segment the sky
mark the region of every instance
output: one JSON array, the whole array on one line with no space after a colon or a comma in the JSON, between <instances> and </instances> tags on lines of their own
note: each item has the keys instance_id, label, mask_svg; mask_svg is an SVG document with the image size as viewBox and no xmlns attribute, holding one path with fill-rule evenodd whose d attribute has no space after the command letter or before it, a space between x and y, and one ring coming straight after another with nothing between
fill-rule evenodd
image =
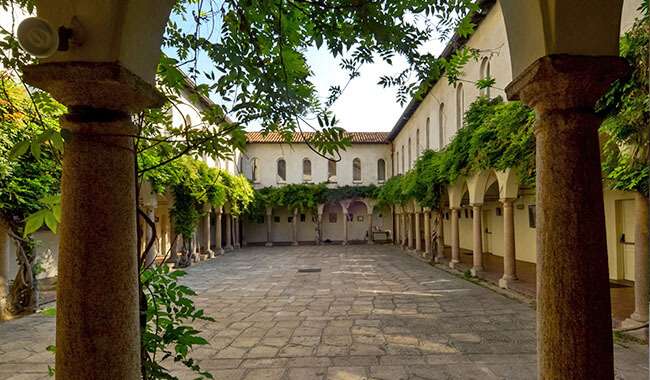
<instances>
[{"instance_id":1,"label":"sky","mask_svg":"<svg viewBox=\"0 0 650 380\"><path fill-rule=\"evenodd\" d=\"M395 57L393 61L393 66L383 62L363 66L360 71L360 75L351 82L332 108L333 113L339 121L338 126L348 131L378 131L387 132L391 130L399 118L406 105L400 105L396 99L397 88L384 88L377 84L381 75L397 73L406 67L405 61ZM325 99L330 86L336 85L344 86L348 80L346 73L339 67L340 58L334 59L324 47L318 50L314 47L306 52L308 63L311 67L313 72L312 80L319 92L321 99ZM430 52L437 56L444 50L444 44L438 38L434 38L421 48L422 50ZM201 56L198 61L198 68L202 71L211 71L212 60ZM182 27L186 25L194 30L194 24L188 21L176 20ZM259 130L259 125L247 125L247 130ZM204 78L198 77L197 81L204 84ZM219 99L212 96L213 101L219 104ZM172 56L174 52L165 52ZM215 31L219 28L217 24Z\"/></svg>"},{"instance_id":2,"label":"sky","mask_svg":"<svg viewBox=\"0 0 650 380\"><path fill-rule=\"evenodd\" d=\"M400 105L396 100L396 88L383 88L376 83L382 74L395 73L405 67L405 62L397 58L393 58L393 66L383 62L363 66L360 71L361 75L351 82L332 108L333 113L339 121L339 126L348 131L390 131L397 121L406 105ZM327 95L329 87L334 84L343 87L347 82L347 75L339 66L340 59L334 59L324 47L319 50L312 48L306 54L314 75L312 80L324 100ZM438 56L444 48L444 43L435 38L422 48ZM212 61L203 55L198 62L198 68L202 71L211 71ZM0 12L0 24L8 27L11 23L11 16L6 12ZM193 29L195 25L189 20L181 20L177 18L178 24ZM247 130L254 130L259 129L257 125L248 125ZM205 78L200 76L196 80L200 83L205 83ZM18 21L26 16L17 12ZM213 100L219 105L219 99L213 96ZM164 51L174 57L173 51Z\"/></svg>"}]
</instances>

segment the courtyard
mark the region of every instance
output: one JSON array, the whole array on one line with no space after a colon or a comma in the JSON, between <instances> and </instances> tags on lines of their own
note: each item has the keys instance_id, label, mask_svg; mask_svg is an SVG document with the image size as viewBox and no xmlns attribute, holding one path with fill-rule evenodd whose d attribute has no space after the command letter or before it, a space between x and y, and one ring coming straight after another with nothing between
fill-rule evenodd
<instances>
[{"instance_id":1,"label":"courtyard","mask_svg":"<svg viewBox=\"0 0 650 380\"><path fill-rule=\"evenodd\" d=\"M530 379L536 377L535 311L531 306L432 267L390 245L323 246L275 247L247 247L188 268L184 282L197 292L196 303L217 322L202 322L197 326L211 345L197 349L192 356L218 379L238 380L243 379L338 379L342 380L365 379ZM48 379L47 366L53 365L54 355L45 348L54 342L55 317L40 313L0 324L0 379ZM617 341L615 345L615 364L617 379L647 379L647 346ZM181 379L191 379L192 375L179 369L176 373Z\"/></svg>"}]
</instances>

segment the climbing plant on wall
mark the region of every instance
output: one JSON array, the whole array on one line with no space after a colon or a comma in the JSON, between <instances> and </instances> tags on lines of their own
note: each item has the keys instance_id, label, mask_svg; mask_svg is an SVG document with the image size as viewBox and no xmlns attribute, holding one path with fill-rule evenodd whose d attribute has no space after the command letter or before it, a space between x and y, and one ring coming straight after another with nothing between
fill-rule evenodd
<instances>
[{"instance_id":1,"label":"climbing plant on wall","mask_svg":"<svg viewBox=\"0 0 650 380\"><path fill-rule=\"evenodd\" d=\"M621 56L628 60L631 70L628 76L615 82L598 104L599 111L605 118L600 130L602 136L605 140L602 153L603 175L612 189L638 191L647 195L649 191L650 167L650 132L648 128L650 124L650 105L649 60L650 20L646 3L643 15L620 40Z\"/></svg>"},{"instance_id":2,"label":"climbing plant on wall","mask_svg":"<svg viewBox=\"0 0 650 380\"><path fill-rule=\"evenodd\" d=\"M464 126L457 133L451 142L441 151L425 151L416 161L414 168L406 173L389 179L379 192L378 197L382 204L403 204L415 198L421 206L436 208L440 206L441 195L444 187L456 181L459 177L470 176L478 171L487 169L504 170L510 168L517 170L523 184L533 184L535 174L535 146L533 130L534 112L520 102L512 102L504 103L500 97L494 98L480 97L469 106L464 116Z\"/></svg>"}]
</instances>

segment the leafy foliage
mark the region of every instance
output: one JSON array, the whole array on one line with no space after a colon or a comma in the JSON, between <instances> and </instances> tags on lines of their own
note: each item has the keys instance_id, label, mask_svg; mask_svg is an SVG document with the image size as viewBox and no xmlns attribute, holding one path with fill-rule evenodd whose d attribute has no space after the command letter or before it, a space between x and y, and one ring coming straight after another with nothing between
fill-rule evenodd
<instances>
[{"instance_id":1,"label":"leafy foliage","mask_svg":"<svg viewBox=\"0 0 650 380\"><path fill-rule=\"evenodd\" d=\"M487 169L504 170L512 167L518 170L522 183L533 184L535 174L535 147L533 130L534 114L531 109L518 102L504 103L501 98L490 99L481 97L471 104L464 117L464 127L459 130L450 144L440 151L425 151L417 160L413 169L404 174L389 179L379 192L378 197L381 204L403 204L414 198L422 206L435 208L439 207L442 193L446 185L453 183L461 176L469 176L478 171Z\"/></svg>"},{"instance_id":2,"label":"leafy foliage","mask_svg":"<svg viewBox=\"0 0 650 380\"><path fill-rule=\"evenodd\" d=\"M598 107L605 119L600 129L601 134L606 140L602 148L603 162L603 175L613 189L636 191L649 195L650 168L650 132L647 128L650 124L649 65L649 38L650 18L648 14L646 1L643 15L621 39L621 55L627 59L632 69L628 76L615 82L600 101Z\"/></svg>"},{"instance_id":3,"label":"leafy foliage","mask_svg":"<svg viewBox=\"0 0 650 380\"><path fill-rule=\"evenodd\" d=\"M189 324L201 321L214 321L214 319L205 315L202 309L198 309L191 298L197 294L191 289L177 281L187 273L179 270L171 271L168 266L164 265L159 267L149 268L141 272L141 285L145 292L147 301L146 318L146 327L142 332L142 350L147 354L143 356L143 379L175 379L163 365L167 359L181 363L192 370L198 375L198 379L213 379L212 375L208 372L201 370L200 366L190 357L190 352L195 347L209 344L199 333L201 333Z\"/></svg>"}]
</instances>

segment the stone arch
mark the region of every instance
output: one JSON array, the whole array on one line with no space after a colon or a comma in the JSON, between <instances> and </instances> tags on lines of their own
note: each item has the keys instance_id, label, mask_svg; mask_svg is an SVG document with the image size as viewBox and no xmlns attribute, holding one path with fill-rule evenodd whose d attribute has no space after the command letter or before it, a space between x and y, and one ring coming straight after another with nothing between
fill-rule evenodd
<instances>
[{"instance_id":1,"label":"stone arch","mask_svg":"<svg viewBox=\"0 0 650 380\"><path fill-rule=\"evenodd\" d=\"M366 200L359 198L350 201L347 205L347 214L349 215L348 222L348 241L366 241L368 226L368 221L367 219L371 209L370 209Z\"/></svg>"},{"instance_id":2,"label":"stone arch","mask_svg":"<svg viewBox=\"0 0 650 380\"><path fill-rule=\"evenodd\" d=\"M502 9L511 59L512 73L514 79L537 59L550 54L565 54L595 56L617 56L623 0L606 1L601 0L588 3L577 0L503 0L498 2Z\"/></svg>"},{"instance_id":3,"label":"stone arch","mask_svg":"<svg viewBox=\"0 0 650 380\"><path fill-rule=\"evenodd\" d=\"M287 177L287 167L286 160L282 157L281 157L277 159L276 164L276 178L278 182L282 182L286 181Z\"/></svg>"},{"instance_id":4,"label":"stone arch","mask_svg":"<svg viewBox=\"0 0 650 380\"><path fill-rule=\"evenodd\" d=\"M511 198L515 200L518 196L520 181L519 177L514 169L510 168L503 171L493 171L496 177L499 184L499 195L501 199Z\"/></svg>"},{"instance_id":5,"label":"stone arch","mask_svg":"<svg viewBox=\"0 0 650 380\"><path fill-rule=\"evenodd\" d=\"M455 183L448 186L447 190L449 197L449 208L459 208L461 205L461 201L464 195L468 188L466 182L467 182L465 178L459 178Z\"/></svg>"},{"instance_id":6,"label":"stone arch","mask_svg":"<svg viewBox=\"0 0 650 380\"><path fill-rule=\"evenodd\" d=\"M488 179L490 177L491 171L481 171L476 173L467 179L467 183L469 194L469 204L482 204L484 200L484 196Z\"/></svg>"}]
</instances>

